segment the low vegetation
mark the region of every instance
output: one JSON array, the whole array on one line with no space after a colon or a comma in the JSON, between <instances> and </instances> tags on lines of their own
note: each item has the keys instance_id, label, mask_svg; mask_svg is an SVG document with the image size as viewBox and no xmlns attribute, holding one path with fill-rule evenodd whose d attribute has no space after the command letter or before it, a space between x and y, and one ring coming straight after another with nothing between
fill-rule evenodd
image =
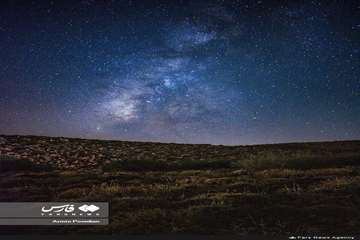
<instances>
[{"instance_id":1,"label":"low vegetation","mask_svg":"<svg viewBox=\"0 0 360 240\"><path fill-rule=\"evenodd\" d=\"M360 223L360 160L359 156L360 142L313 143L230 147L225 146L136 143L56 139L52 141L46 138L24 137L8 137L6 145L0 145L2 163L0 174L1 201L106 201L110 203L111 211L110 225L101 227L51 227L52 232L70 232L129 233L134 234L157 233L245 234L280 235L322 234L359 235ZM82 152L78 157L81 161L88 159L97 163L82 167L83 162L78 162L70 156L59 161L58 157L66 154L63 149L74 151L75 141ZM15 230L23 233L36 231L47 232L50 228L38 226L30 226ZM42 164L54 166L51 170L34 170ZM13 151L15 157L11 157L5 149L11 148L11 144L17 144ZM2 226L0 232L10 232L15 229ZM33 154L26 153L20 146L33 149ZM63 166L64 163L75 166L68 168ZM106 153L105 149L113 149L113 152ZM48 161L39 161L36 159L47 159L51 155ZM24 163L25 156L29 156L29 160Z\"/></svg>"},{"instance_id":2,"label":"low vegetation","mask_svg":"<svg viewBox=\"0 0 360 240\"><path fill-rule=\"evenodd\" d=\"M40 165L38 165L28 159L19 159L15 157L6 155L0 155L0 173L4 172L8 172L29 171L35 171L33 172L40 171L49 171L52 169L50 165L46 164Z\"/></svg>"}]
</instances>

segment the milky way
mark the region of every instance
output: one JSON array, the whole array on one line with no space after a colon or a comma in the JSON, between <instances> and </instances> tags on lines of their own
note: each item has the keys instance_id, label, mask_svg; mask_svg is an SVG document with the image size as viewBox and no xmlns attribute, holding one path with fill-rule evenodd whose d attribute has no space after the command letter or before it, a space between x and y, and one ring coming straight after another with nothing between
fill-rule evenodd
<instances>
[{"instance_id":1,"label":"milky way","mask_svg":"<svg viewBox=\"0 0 360 240\"><path fill-rule=\"evenodd\" d=\"M341 2L313 1L277 3L269 1L174 1L170 3L159 1L81 1L77 3L62 1L34 2L21 5L15 1L11 3L2 3L0 19L0 95L0 134L25 134L127 140L191 143L242 144L353 139L360 139L360 37L360 5L354 1Z\"/></svg>"}]
</instances>

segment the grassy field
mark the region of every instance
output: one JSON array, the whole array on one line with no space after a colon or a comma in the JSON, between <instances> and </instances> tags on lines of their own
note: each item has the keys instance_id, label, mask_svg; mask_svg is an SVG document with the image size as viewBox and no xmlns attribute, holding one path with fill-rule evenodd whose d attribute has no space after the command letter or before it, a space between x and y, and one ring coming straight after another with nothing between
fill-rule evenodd
<instances>
[{"instance_id":1,"label":"grassy field","mask_svg":"<svg viewBox=\"0 0 360 240\"><path fill-rule=\"evenodd\" d=\"M0 140L0 201L110 201L111 212L110 225L102 227L51 227L51 232L87 232L144 234L150 233L247 234L278 235L309 234L360 234L360 141L243 146L184 145L174 144L123 142L20 136L2 136ZM49 227L0 227L1 232L45 232Z\"/></svg>"}]
</instances>

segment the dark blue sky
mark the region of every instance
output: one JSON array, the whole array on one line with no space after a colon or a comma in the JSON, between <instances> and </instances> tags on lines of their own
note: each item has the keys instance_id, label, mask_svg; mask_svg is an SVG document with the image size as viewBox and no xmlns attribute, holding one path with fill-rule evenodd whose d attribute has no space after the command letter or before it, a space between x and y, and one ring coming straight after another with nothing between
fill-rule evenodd
<instances>
[{"instance_id":1,"label":"dark blue sky","mask_svg":"<svg viewBox=\"0 0 360 240\"><path fill-rule=\"evenodd\" d=\"M360 4L354 1L172 1L85 1L4 1L0 5L0 134L22 134L169 142L227 144L244 144L351 139L360 139Z\"/></svg>"}]
</instances>

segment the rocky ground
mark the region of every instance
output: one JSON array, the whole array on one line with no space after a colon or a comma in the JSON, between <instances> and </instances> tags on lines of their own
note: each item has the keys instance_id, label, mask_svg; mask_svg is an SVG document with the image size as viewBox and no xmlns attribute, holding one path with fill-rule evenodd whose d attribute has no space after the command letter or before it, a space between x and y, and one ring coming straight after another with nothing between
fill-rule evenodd
<instances>
[{"instance_id":1,"label":"rocky ground","mask_svg":"<svg viewBox=\"0 0 360 240\"><path fill-rule=\"evenodd\" d=\"M111 220L109 225L104 227L63 227L51 228L51 232L77 232L136 233L191 233L214 234L255 234L272 235L315 234L359 234L360 222L360 141L246 146L235 146L187 145L74 139L24 136L1 136L0 141L0 201L109 201L111 208ZM47 232L48 227L24 227L0 228L1 232ZM10 160L33 164L16 165L4 168L1 163Z\"/></svg>"}]
</instances>

